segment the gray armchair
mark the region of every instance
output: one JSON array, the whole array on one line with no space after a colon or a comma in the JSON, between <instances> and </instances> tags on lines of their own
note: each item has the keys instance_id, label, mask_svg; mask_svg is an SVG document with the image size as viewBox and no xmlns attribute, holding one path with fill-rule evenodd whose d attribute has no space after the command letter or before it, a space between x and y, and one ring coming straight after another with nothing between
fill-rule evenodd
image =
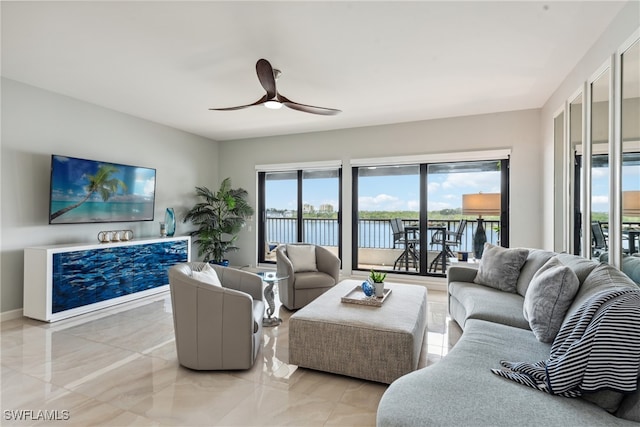
<instances>
[{"instance_id":1,"label":"gray armchair","mask_svg":"<svg viewBox=\"0 0 640 427\"><path fill-rule=\"evenodd\" d=\"M289 244L278 247L276 254L278 277L287 276L287 279L283 279L278 282L279 297L283 305L290 310L298 309L303 307L338 283L339 279L340 259L332 252L321 246L305 244ZM316 272L313 268L300 271L299 263L297 267L287 252L292 246L299 248L315 248L315 262Z\"/></svg>"},{"instance_id":2,"label":"gray armchair","mask_svg":"<svg viewBox=\"0 0 640 427\"><path fill-rule=\"evenodd\" d=\"M181 263L170 268L169 277L174 324L176 345L179 363L184 366L196 370L225 370L246 369L251 368L261 344L262 334L262 323L265 307L262 294L263 283L260 277L251 273L230 268L212 265L223 286L218 286L199 281L192 276L192 271L200 271L206 264L201 262Z\"/></svg>"}]
</instances>

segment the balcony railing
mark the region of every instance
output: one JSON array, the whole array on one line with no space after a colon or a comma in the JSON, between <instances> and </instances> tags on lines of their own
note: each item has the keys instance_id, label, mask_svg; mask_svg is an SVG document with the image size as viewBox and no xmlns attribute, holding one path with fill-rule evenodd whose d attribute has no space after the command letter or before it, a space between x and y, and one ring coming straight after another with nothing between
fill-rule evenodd
<instances>
[{"instance_id":1,"label":"balcony railing","mask_svg":"<svg viewBox=\"0 0 640 427\"><path fill-rule=\"evenodd\" d=\"M387 249L394 249L393 235L389 219L363 219L358 221L358 248ZM303 241L323 246L338 246L338 232L339 228L337 219L317 219L303 218ZM268 243L292 243L297 241L297 218L267 218L266 226ZM477 228L477 220L467 221L467 225L463 233L459 250L469 252L473 250L473 237ZM483 221L487 237L487 241L493 244L497 244L499 239L497 228L499 221ZM458 227L460 220L439 220L435 223L444 227L449 231L454 232ZM427 245L431 242L435 230L428 230ZM402 221L408 226L416 221L407 219Z\"/></svg>"}]
</instances>

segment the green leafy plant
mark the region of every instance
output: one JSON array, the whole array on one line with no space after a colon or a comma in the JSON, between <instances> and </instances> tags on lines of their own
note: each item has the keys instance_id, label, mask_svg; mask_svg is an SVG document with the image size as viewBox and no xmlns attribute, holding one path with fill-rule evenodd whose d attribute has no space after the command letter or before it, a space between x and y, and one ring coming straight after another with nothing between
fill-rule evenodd
<instances>
[{"instance_id":1,"label":"green leafy plant","mask_svg":"<svg viewBox=\"0 0 640 427\"><path fill-rule=\"evenodd\" d=\"M372 269L369 276L371 280L375 283L383 283L387 275L387 273L377 272Z\"/></svg>"},{"instance_id":2,"label":"green leafy plant","mask_svg":"<svg viewBox=\"0 0 640 427\"><path fill-rule=\"evenodd\" d=\"M199 246L199 254L207 262L211 260L221 263L227 252L239 250L233 243L238 239L238 234L246 222L246 218L254 214L254 210L247 202L248 192L241 188L235 189L231 188L231 181L229 177L222 181L219 189L215 193L205 187L196 187L196 194L202 201L198 203L186 213L183 222L190 221L199 228L190 233L194 240Z\"/></svg>"}]
</instances>

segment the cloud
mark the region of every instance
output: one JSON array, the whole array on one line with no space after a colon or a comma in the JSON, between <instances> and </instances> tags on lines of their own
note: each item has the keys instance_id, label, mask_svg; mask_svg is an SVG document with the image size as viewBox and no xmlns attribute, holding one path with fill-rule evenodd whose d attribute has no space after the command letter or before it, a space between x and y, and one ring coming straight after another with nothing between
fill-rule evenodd
<instances>
[{"instance_id":1,"label":"cloud","mask_svg":"<svg viewBox=\"0 0 640 427\"><path fill-rule=\"evenodd\" d=\"M428 205L428 211L439 211L445 209L450 209L453 207L450 203L442 202L429 202Z\"/></svg>"},{"instance_id":2,"label":"cloud","mask_svg":"<svg viewBox=\"0 0 640 427\"><path fill-rule=\"evenodd\" d=\"M362 196L358 198L358 206L360 210L387 211L403 210L407 208L407 203L396 196L392 196L387 194L379 194L375 196Z\"/></svg>"},{"instance_id":3,"label":"cloud","mask_svg":"<svg viewBox=\"0 0 640 427\"><path fill-rule=\"evenodd\" d=\"M600 204L604 204L608 206L609 200L609 199L608 195L594 195L592 198L592 204L595 205Z\"/></svg>"},{"instance_id":4,"label":"cloud","mask_svg":"<svg viewBox=\"0 0 640 427\"><path fill-rule=\"evenodd\" d=\"M476 192L480 191L487 192L500 192L500 174L499 170L494 172L481 172L483 173L474 172L452 173L447 175L447 179L442 184L442 188L448 190L455 190L464 189L466 193Z\"/></svg>"}]
</instances>

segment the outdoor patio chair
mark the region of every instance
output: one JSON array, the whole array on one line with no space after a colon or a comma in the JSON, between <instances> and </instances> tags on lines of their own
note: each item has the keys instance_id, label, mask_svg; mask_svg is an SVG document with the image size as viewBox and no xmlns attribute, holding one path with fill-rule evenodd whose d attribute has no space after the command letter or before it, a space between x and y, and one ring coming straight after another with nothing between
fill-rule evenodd
<instances>
[{"instance_id":1,"label":"outdoor patio chair","mask_svg":"<svg viewBox=\"0 0 640 427\"><path fill-rule=\"evenodd\" d=\"M401 218L394 218L390 220L392 233L393 233L393 246L394 250L398 246L402 247L403 251L396 259L394 263L394 270L397 269L398 264L402 267L403 263L407 271L410 266L415 267L416 271L419 271L419 254L418 249L419 239L417 231L417 228L407 229L404 224Z\"/></svg>"},{"instance_id":2,"label":"outdoor patio chair","mask_svg":"<svg viewBox=\"0 0 640 427\"><path fill-rule=\"evenodd\" d=\"M599 257L603 253L608 251L608 246L606 236L603 230L602 225L600 221L593 221L591 225L592 231L592 255L595 257Z\"/></svg>"},{"instance_id":3,"label":"outdoor patio chair","mask_svg":"<svg viewBox=\"0 0 640 427\"><path fill-rule=\"evenodd\" d=\"M449 231L443 228L436 231L432 236L430 244L431 247L435 246L439 246L441 249L440 253L434 259L429 266L429 270L436 270L438 263L442 263L442 271L446 270L446 266L447 258L455 256L451 248L454 247L459 247L461 244L462 236L466 228L467 220L463 219L459 223L456 231Z\"/></svg>"}]
</instances>

